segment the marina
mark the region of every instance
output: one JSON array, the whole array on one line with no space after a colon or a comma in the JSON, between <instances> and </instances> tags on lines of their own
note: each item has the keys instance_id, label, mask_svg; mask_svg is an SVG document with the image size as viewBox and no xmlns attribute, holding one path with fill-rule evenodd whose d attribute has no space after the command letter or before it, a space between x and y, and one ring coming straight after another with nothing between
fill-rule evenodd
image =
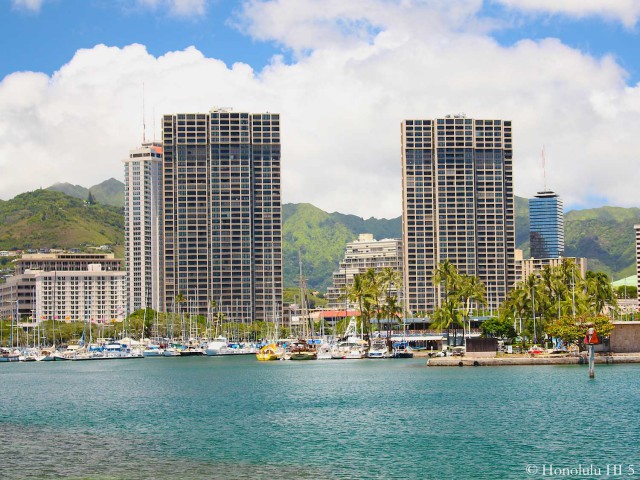
<instances>
[{"instance_id":1,"label":"marina","mask_svg":"<svg viewBox=\"0 0 640 480\"><path fill-rule=\"evenodd\" d=\"M527 466L594 464L600 466L637 464L640 369L637 365L601 365L596 381L587 379L586 366L429 369L423 357L390 361L260 362L252 355L231 355L214 360L203 356L174 361L163 357L139 362L55 362L45 367L39 362L9 364L0 370L0 440L3 446L1 472L11 478L155 479L292 478L527 478ZM607 440L615 431L615 440Z\"/></svg>"}]
</instances>

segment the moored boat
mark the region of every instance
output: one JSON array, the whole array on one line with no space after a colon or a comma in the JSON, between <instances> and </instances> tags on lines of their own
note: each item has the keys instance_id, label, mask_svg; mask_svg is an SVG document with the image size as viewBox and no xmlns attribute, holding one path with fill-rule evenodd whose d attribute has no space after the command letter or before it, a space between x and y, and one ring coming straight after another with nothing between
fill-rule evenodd
<instances>
[{"instance_id":1,"label":"moored boat","mask_svg":"<svg viewBox=\"0 0 640 480\"><path fill-rule=\"evenodd\" d=\"M156 344L150 344L142 351L142 355L145 357L159 357L163 356L164 350L163 348Z\"/></svg>"},{"instance_id":2,"label":"moored boat","mask_svg":"<svg viewBox=\"0 0 640 480\"><path fill-rule=\"evenodd\" d=\"M403 340L399 342L395 342L393 346L393 358L413 358L414 355L412 349L407 342Z\"/></svg>"},{"instance_id":3,"label":"moored boat","mask_svg":"<svg viewBox=\"0 0 640 480\"><path fill-rule=\"evenodd\" d=\"M371 347L367 355L368 358L390 358L391 356L387 345L385 339L375 339L372 343Z\"/></svg>"},{"instance_id":4,"label":"moored boat","mask_svg":"<svg viewBox=\"0 0 640 480\"><path fill-rule=\"evenodd\" d=\"M317 351L314 345L309 345L305 340L301 340L294 343L290 348L290 360L317 360Z\"/></svg>"},{"instance_id":5,"label":"moored boat","mask_svg":"<svg viewBox=\"0 0 640 480\"><path fill-rule=\"evenodd\" d=\"M270 361L279 360L283 358L285 351L282 347L274 343L272 343L262 347L256 354L257 361Z\"/></svg>"},{"instance_id":6,"label":"moored boat","mask_svg":"<svg viewBox=\"0 0 640 480\"><path fill-rule=\"evenodd\" d=\"M0 362L15 362L19 361L20 353L17 351L13 351L9 349L5 348L0 348Z\"/></svg>"},{"instance_id":7,"label":"moored boat","mask_svg":"<svg viewBox=\"0 0 640 480\"><path fill-rule=\"evenodd\" d=\"M228 350L227 343L227 337L216 337L208 343L204 353L208 356L214 356L223 355Z\"/></svg>"}]
</instances>

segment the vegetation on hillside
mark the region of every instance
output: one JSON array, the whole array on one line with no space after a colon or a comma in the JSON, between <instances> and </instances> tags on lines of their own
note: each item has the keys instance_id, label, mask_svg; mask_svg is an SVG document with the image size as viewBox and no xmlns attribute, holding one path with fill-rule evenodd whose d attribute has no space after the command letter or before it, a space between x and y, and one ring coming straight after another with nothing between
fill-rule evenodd
<instances>
[{"instance_id":1,"label":"vegetation on hillside","mask_svg":"<svg viewBox=\"0 0 640 480\"><path fill-rule=\"evenodd\" d=\"M84 201L58 192L47 190L38 190L21 194L10 200L0 203L0 249L5 250L52 248L78 248L84 246L93 246L122 244L124 240L122 210L111 206L97 204L89 205Z\"/></svg>"},{"instance_id":2,"label":"vegetation on hillside","mask_svg":"<svg viewBox=\"0 0 640 480\"><path fill-rule=\"evenodd\" d=\"M339 261L344 255L346 243L355 240L357 235L329 214L309 204L285 204L283 208L283 269L285 286L294 287L300 275L300 258L302 266L302 273L305 278L310 289L318 289L323 291L331 284L333 271L337 268Z\"/></svg>"},{"instance_id":3,"label":"vegetation on hillside","mask_svg":"<svg viewBox=\"0 0 640 480\"><path fill-rule=\"evenodd\" d=\"M59 248L77 248L86 245L116 244L115 255L122 255L124 237L122 211L107 204L123 206L124 186L119 180L110 179L89 189L68 184L56 184L48 189L22 194L9 201L0 201L0 249ZM361 233L372 233L375 239L401 238L401 217L390 219L362 218L352 215L325 212L309 204L284 204L283 209L283 261L284 281L285 287L296 287L298 283L300 258L309 289L324 292L332 281L332 276L344 254L347 243L356 240ZM568 212L565 216L565 232L566 256L587 257L589 270L604 272L615 280L635 273L635 237L633 225L640 222L640 208L601 207L601 208ZM529 256L529 208L527 199L515 197L516 246L524 250L525 259ZM85 205L90 193L97 204ZM51 190L60 190L74 197L73 199Z\"/></svg>"},{"instance_id":4,"label":"vegetation on hillside","mask_svg":"<svg viewBox=\"0 0 640 480\"><path fill-rule=\"evenodd\" d=\"M124 185L121 181L111 178L101 183L88 188L68 183L57 183L47 188L49 190L61 192L73 197L85 200L91 195L97 203L119 207L124 207Z\"/></svg>"}]
</instances>

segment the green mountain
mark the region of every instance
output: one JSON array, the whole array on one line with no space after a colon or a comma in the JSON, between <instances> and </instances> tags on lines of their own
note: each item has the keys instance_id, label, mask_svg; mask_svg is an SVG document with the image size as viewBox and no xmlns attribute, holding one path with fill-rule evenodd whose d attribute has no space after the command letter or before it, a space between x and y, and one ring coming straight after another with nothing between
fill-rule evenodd
<instances>
[{"instance_id":1,"label":"green mountain","mask_svg":"<svg viewBox=\"0 0 640 480\"><path fill-rule=\"evenodd\" d=\"M605 272L616 280L634 274L636 270L635 234L634 225L640 223L640 208L603 207L594 209L569 211L565 215L565 256L579 256L588 258L588 269Z\"/></svg>"},{"instance_id":2,"label":"green mountain","mask_svg":"<svg viewBox=\"0 0 640 480\"><path fill-rule=\"evenodd\" d=\"M68 183L56 183L46 189L64 193L70 196L85 200L87 199L90 191L96 202L121 208L124 204L124 183L114 178L111 178L101 183L88 188L79 185L75 185Z\"/></svg>"},{"instance_id":3,"label":"green mountain","mask_svg":"<svg viewBox=\"0 0 640 480\"><path fill-rule=\"evenodd\" d=\"M310 288L323 291L332 283L332 273L338 266L340 260L344 254L346 243L355 239L354 232L338 219L310 204L284 204L283 209L283 271L285 287L295 286L300 276L300 262L302 266L302 273Z\"/></svg>"},{"instance_id":4,"label":"green mountain","mask_svg":"<svg viewBox=\"0 0 640 480\"><path fill-rule=\"evenodd\" d=\"M117 245L116 254L121 256L124 235L122 209L123 184L114 178L90 188L98 204L92 205L84 204L90 189L68 184L56 184L48 189L25 193L7 201L0 201L0 250L18 249L67 248L108 244ZM401 217L390 219L363 218L339 213L328 213L310 204L283 204L283 265L285 287L297 286L301 261L303 275L312 289L323 291L332 283L332 276L344 254L346 243L354 240L362 233L372 233L376 239L401 238ZM601 207L594 209L567 212L565 216L565 232L566 256L587 257L589 269L604 272L617 279L635 273L635 241L634 224L640 223L640 208ZM528 257L529 212L527 199L515 197L516 244ZM54 190L69 192L72 196ZM107 204L116 203L117 207Z\"/></svg>"},{"instance_id":5,"label":"green mountain","mask_svg":"<svg viewBox=\"0 0 640 480\"><path fill-rule=\"evenodd\" d=\"M70 248L86 246L117 245L122 248L124 236L122 209L107 205L86 205L85 201L59 192L43 189L21 194L10 200L0 202L0 250L55 248Z\"/></svg>"},{"instance_id":6,"label":"green mountain","mask_svg":"<svg viewBox=\"0 0 640 480\"><path fill-rule=\"evenodd\" d=\"M286 204L283 208L283 249L285 286L294 286L298 276L298 250L302 250L303 273L311 287L323 290L332 283L332 276L344 254L345 244L356 239L359 233L372 233L376 239L401 237L401 217L387 220L371 218L366 220L356 216L324 212L308 204ZM604 272L616 279L635 274L635 239L634 224L640 223L640 208L601 207L596 209L569 211L565 215L565 256L587 257L588 269ZM528 198L515 197L516 247L524 250L524 258L529 257L529 215Z\"/></svg>"}]
</instances>

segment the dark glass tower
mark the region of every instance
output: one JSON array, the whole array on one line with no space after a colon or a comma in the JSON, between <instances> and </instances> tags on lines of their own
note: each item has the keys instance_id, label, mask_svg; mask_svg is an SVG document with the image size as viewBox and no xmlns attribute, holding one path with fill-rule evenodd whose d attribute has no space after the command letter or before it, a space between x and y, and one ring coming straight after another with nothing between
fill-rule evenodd
<instances>
[{"instance_id":1,"label":"dark glass tower","mask_svg":"<svg viewBox=\"0 0 640 480\"><path fill-rule=\"evenodd\" d=\"M219 109L206 113L164 115L163 120L163 232L162 241L163 304L168 311L181 305L182 310L206 315L213 300L218 310L226 315L229 321L245 322L255 320L270 320L282 309L282 258L280 172L280 114L235 112Z\"/></svg>"},{"instance_id":2,"label":"dark glass tower","mask_svg":"<svg viewBox=\"0 0 640 480\"><path fill-rule=\"evenodd\" d=\"M440 288L431 281L438 263L448 260L456 266L460 273L477 276L486 286L489 306L495 308L505 299L508 289L515 283L515 236L512 155L512 129L510 121L470 119L461 114L438 119L406 120L402 123L403 221L403 254L405 287L408 307L412 312L431 311L440 304Z\"/></svg>"},{"instance_id":3,"label":"dark glass tower","mask_svg":"<svg viewBox=\"0 0 640 480\"><path fill-rule=\"evenodd\" d=\"M536 258L557 258L564 255L564 232L563 205L562 201L558 195L551 191L541 191L529 200L530 220L530 239L531 257Z\"/></svg>"}]
</instances>

